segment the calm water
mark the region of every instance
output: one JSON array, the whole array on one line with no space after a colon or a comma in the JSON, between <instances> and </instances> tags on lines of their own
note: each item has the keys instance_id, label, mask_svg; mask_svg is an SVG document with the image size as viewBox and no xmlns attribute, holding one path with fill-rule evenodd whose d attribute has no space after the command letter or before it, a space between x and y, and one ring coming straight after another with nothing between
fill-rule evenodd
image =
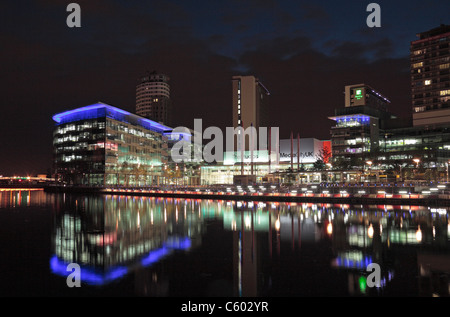
<instances>
[{"instance_id":1,"label":"calm water","mask_svg":"<svg viewBox=\"0 0 450 317\"><path fill-rule=\"evenodd\" d=\"M263 296L275 297L284 296L448 296L450 284L450 227L447 208L434 208L411 206L364 206L243 202L187 199L165 199L125 196L79 196L64 194L49 194L42 191L15 191L1 190L0 195L0 276L2 296L150 296L154 297ZM66 283L68 263L78 263L81 268L81 287L68 287ZM378 263L381 269L381 287L368 287L366 281L370 273L365 268L371 263Z\"/></svg>"}]
</instances>

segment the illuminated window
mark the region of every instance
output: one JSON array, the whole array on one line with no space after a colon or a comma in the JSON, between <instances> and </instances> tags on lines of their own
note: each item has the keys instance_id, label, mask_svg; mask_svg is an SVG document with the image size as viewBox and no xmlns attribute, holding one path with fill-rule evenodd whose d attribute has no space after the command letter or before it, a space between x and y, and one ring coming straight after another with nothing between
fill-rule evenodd
<instances>
[{"instance_id":1,"label":"illuminated window","mask_svg":"<svg viewBox=\"0 0 450 317\"><path fill-rule=\"evenodd\" d=\"M450 95L450 89L446 90L441 90L440 92L440 96L443 96Z\"/></svg>"},{"instance_id":2,"label":"illuminated window","mask_svg":"<svg viewBox=\"0 0 450 317\"><path fill-rule=\"evenodd\" d=\"M431 84L431 80L425 80L424 84L426 85L430 85Z\"/></svg>"},{"instance_id":3,"label":"illuminated window","mask_svg":"<svg viewBox=\"0 0 450 317\"><path fill-rule=\"evenodd\" d=\"M439 69L441 69L441 70L450 68L450 63L445 63L447 64L443 64L439 65Z\"/></svg>"},{"instance_id":4,"label":"illuminated window","mask_svg":"<svg viewBox=\"0 0 450 317\"><path fill-rule=\"evenodd\" d=\"M419 141L416 139L405 139L405 145L408 145L415 144Z\"/></svg>"},{"instance_id":5,"label":"illuminated window","mask_svg":"<svg viewBox=\"0 0 450 317\"><path fill-rule=\"evenodd\" d=\"M413 64L413 68L422 67L423 66L423 62L421 62Z\"/></svg>"}]
</instances>

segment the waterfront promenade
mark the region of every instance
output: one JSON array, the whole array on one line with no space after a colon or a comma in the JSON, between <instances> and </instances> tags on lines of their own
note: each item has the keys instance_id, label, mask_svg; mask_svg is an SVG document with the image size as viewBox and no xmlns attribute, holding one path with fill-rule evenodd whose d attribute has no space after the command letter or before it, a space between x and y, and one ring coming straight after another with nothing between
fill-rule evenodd
<instances>
[{"instance_id":1,"label":"waterfront promenade","mask_svg":"<svg viewBox=\"0 0 450 317\"><path fill-rule=\"evenodd\" d=\"M314 184L289 186L275 185L250 185L246 186L232 185L188 186L132 187L134 188L118 187L66 186L49 185L44 188L48 192L64 192L68 193L126 195L138 196L206 199L235 200L271 201L286 202L305 202L353 204L377 204L400 205L445 206L450 206L450 185L443 183L439 184L427 183L406 184L402 183L392 184L343 184L324 183Z\"/></svg>"}]
</instances>

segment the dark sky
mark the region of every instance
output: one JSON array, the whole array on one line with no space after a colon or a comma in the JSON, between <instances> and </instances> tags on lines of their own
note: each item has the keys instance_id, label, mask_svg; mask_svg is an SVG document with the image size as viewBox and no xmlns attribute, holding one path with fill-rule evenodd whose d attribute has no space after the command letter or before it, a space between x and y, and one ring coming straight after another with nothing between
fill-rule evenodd
<instances>
[{"instance_id":1,"label":"dark sky","mask_svg":"<svg viewBox=\"0 0 450 317\"><path fill-rule=\"evenodd\" d=\"M410 116L409 45L416 38L416 33L449 23L450 0L375 1L381 6L381 28L369 28L366 24L368 1L357 0L335 1L215 0L141 1L119 1L103 0L75 1L81 6L81 28L69 28L66 24L68 1L47 0L23 1L0 1L1 112L0 119L0 175L47 173L52 161L52 114L101 101L132 112L135 106L135 88L139 77L147 71L157 70L170 76L171 94L174 105L174 126L193 127L193 118L203 118L203 126L231 127L231 79L233 75L252 74L260 78L271 93L271 125L280 127L281 138L288 138L291 130L302 137L329 139L330 120L335 108L343 107L345 84L367 83L392 100L391 112L403 117Z\"/></svg>"}]
</instances>

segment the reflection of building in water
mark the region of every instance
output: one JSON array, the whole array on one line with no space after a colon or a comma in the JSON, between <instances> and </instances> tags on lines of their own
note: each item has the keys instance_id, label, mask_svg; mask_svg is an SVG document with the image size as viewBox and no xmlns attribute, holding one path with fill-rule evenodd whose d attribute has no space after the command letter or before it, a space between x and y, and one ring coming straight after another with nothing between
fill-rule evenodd
<instances>
[{"instance_id":1,"label":"reflection of building in water","mask_svg":"<svg viewBox=\"0 0 450 317\"><path fill-rule=\"evenodd\" d=\"M272 244L275 243L276 253L280 256L280 248L288 246L291 250L301 249L303 244L313 245L324 239L330 239L334 256L329 267L348 273L347 284L349 294L354 295L380 294L386 290L400 270L414 270L414 263L407 263L398 253L407 251L413 254L419 250L432 250L436 248L448 251L450 244L450 223L448 217L448 208L433 208L414 206L358 206L304 203L281 203L229 202L237 207L232 214L224 215L224 226L235 231L235 249L238 253L235 258L237 266L235 274L240 274L240 291L247 290L251 295L260 292L264 283L261 279L261 272L254 272L263 266L260 255L256 258L260 263L250 262L243 246L247 247L246 251L257 251L250 242L259 242L258 246L265 246L261 233L268 232L269 252L272 257ZM367 271L367 266L371 263L380 264L380 288L369 288L366 280L372 271ZM253 270L244 274L244 265ZM446 295L441 286L439 295ZM439 282L445 284L445 278ZM254 255L258 253L248 253Z\"/></svg>"},{"instance_id":2,"label":"reflection of building in water","mask_svg":"<svg viewBox=\"0 0 450 317\"><path fill-rule=\"evenodd\" d=\"M409 206L396 207L390 206L363 206L359 208L353 207L349 210L336 214L333 225L337 230L333 234L333 246L337 255L332 264L337 268L343 268L349 270L349 277L348 287L350 294L364 294L381 290L370 290L365 282L367 277L372 271L366 269L368 264L373 263L379 264L381 269L380 281L382 290L394 278L395 270L407 270L412 268L393 263L395 253L408 247L412 253L424 248L433 248L440 245L448 248L449 234L447 227L448 222L447 209L433 209L425 207Z\"/></svg>"},{"instance_id":3,"label":"reflection of building in water","mask_svg":"<svg viewBox=\"0 0 450 317\"><path fill-rule=\"evenodd\" d=\"M233 262L235 266L234 269L234 281L235 290L234 288L235 295L242 297L253 297L258 295L258 277L259 271L258 266L259 262L259 253L257 252L258 246L258 238L254 235L252 231L248 231L244 228L240 228L242 229L233 233Z\"/></svg>"},{"instance_id":4,"label":"reflection of building in water","mask_svg":"<svg viewBox=\"0 0 450 317\"><path fill-rule=\"evenodd\" d=\"M419 296L450 296L450 255L418 253L417 259L419 272Z\"/></svg>"},{"instance_id":5,"label":"reflection of building in water","mask_svg":"<svg viewBox=\"0 0 450 317\"><path fill-rule=\"evenodd\" d=\"M281 246L291 245L293 250L307 244L312 245L324 239L330 239L333 250L334 258L330 264L332 268L345 271L348 275L348 293L354 295L365 295L380 293L391 283L400 269L414 269L414 264L410 263L406 266L396 260L396 254L407 249L414 254L418 250L426 250L436 248L449 251L450 235L450 227L447 208L433 208L413 206L356 206L323 204L269 203L261 209L255 207L258 203L246 202L237 202L235 210L241 213L224 216L224 226L235 231L236 242L235 248L244 259L246 254L241 244L243 239L249 250L255 250L249 241L261 243L261 232L269 232L269 244L272 248L272 241L270 234L276 235L276 246L279 256ZM381 265L380 288L368 288L367 279L371 271L367 271L367 267L371 262ZM253 287L246 290L261 291L259 276L262 274L251 271L248 276L239 278L243 288L245 282L254 281ZM262 264L250 262L240 261L236 273L243 274L242 264L254 264L254 270L260 269ZM258 240L252 239L251 229L258 234ZM246 230L243 235L241 223ZM249 210L253 210L253 220L251 214ZM440 296L447 293L441 291Z\"/></svg>"},{"instance_id":6,"label":"reflection of building in water","mask_svg":"<svg viewBox=\"0 0 450 317\"><path fill-rule=\"evenodd\" d=\"M337 272L340 277L344 273L345 286L351 295L368 295L390 289L390 285L399 275L399 269L420 270L425 273L419 285L422 291L445 295L441 288L436 288L436 278L441 272L434 267L415 262L416 251L450 250L450 228L447 208L436 209L410 206L360 206L296 203L274 203L186 199L165 199L125 196L84 197L68 196L57 196L61 200L58 204L55 222L54 243L55 255L50 262L53 272L67 277L66 267L68 263L75 262L81 264L91 284L104 284L133 272L134 284L137 295L166 296L170 291L168 276L173 273L165 265L156 265L180 249L191 249L203 240L212 246L220 245L225 246L224 250L208 250L209 254L218 255L226 273L220 273L220 282L213 273L207 280L218 282L213 289L217 291L225 277L227 288L233 280L233 296L257 296L270 293L273 280L279 272L272 266L286 254L296 257L306 250L326 245L327 250L317 250L318 254L312 263L323 265L323 253L327 258L324 269L326 273L320 272L320 277ZM230 244L205 239L211 238L206 229L210 221L221 224L230 235ZM368 288L366 281L369 273L366 269L369 263L378 263L381 267L381 289ZM413 255L408 264L398 253L405 251ZM193 259L190 254L182 260L188 261L187 266L200 259ZM425 289L429 282L434 288ZM196 268L202 275L203 268Z\"/></svg>"},{"instance_id":7,"label":"reflection of building in water","mask_svg":"<svg viewBox=\"0 0 450 317\"><path fill-rule=\"evenodd\" d=\"M267 225L267 211L264 215L260 210L254 211L242 211L239 213L231 213L231 229L233 229L233 250L234 284L234 295L242 297L253 297L259 294L258 289L259 285L258 276L260 272L260 261L259 242L258 235L254 232L266 229L261 224L261 218L263 223Z\"/></svg>"},{"instance_id":8,"label":"reflection of building in water","mask_svg":"<svg viewBox=\"0 0 450 317\"><path fill-rule=\"evenodd\" d=\"M0 208L15 207L43 206L47 203L46 195L42 189L36 189L30 188L24 189L20 189L0 188Z\"/></svg>"},{"instance_id":9,"label":"reflection of building in water","mask_svg":"<svg viewBox=\"0 0 450 317\"><path fill-rule=\"evenodd\" d=\"M122 277L132 271L137 271L143 277L142 269L153 265L176 250L185 250L191 248L195 242L201 239L194 239L202 233L201 216L184 200L184 204L168 202L164 199L138 197L118 196L89 197L63 196L61 203L63 212L57 214L55 221L54 244L55 255L51 260L51 268L54 273L67 276L66 267L68 263L77 263L82 267L81 280L88 284L101 285ZM151 281L157 283L164 283L156 271L148 275ZM155 288L143 282L142 291L147 293L152 291L156 292Z\"/></svg>"}]
</instances>

